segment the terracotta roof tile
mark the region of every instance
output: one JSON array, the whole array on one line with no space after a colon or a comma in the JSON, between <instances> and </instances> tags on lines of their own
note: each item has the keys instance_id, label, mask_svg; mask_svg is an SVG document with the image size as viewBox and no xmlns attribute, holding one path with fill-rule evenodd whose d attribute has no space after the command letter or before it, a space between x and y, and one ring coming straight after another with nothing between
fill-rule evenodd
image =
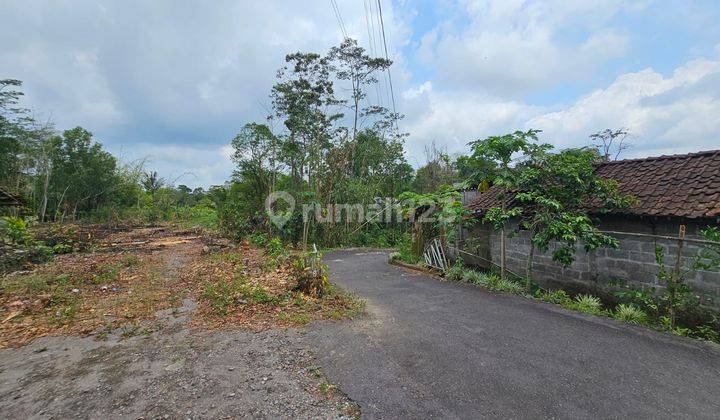
<instances>
[{"instance_id":1,"label":"terracotta roof tile","mask_svg":"<svg viewBox=\"0 0 720 420\"><path fill-rule=\"evenodd\" d=\"M603 178L618 180L620 193L632 195L638 199L638 205L617 212L624 214L687 217L689 218L720 217L720 150L709 151L687 154L623 160L597 164L597 174ZM468 209L477 213L482 213L492 207L499 205L498 195L502 190L498 187L493 187L478 195L476 199L468 205Z\"/></svg>"}]
</instances>

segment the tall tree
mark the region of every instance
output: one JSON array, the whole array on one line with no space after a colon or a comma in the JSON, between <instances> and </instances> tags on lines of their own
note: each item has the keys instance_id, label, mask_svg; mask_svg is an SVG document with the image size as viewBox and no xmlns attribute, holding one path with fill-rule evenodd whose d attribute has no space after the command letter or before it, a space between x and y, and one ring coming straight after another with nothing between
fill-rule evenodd
<instances>
[{"instance_id":1,"label":"tall tree","mask_svg":"<svg viewBox=\"0 0 720 420\"><path fill-rule=\"evenodd\" d=\"M415 192L423 194L436 192L442 185L451 185L458 180L457 174L449 155L439 148L438 148L434 142L430 145L425 147L425 157L426 163L416 171L415 177L412 187Z\"/></svg>"},{"instance_id":2,"label":"tall tree","mask_svg":"<svg viewBox=\"0 0 720 420\"><path fill-rule=\"evenodd\" d=\"M247 123L230 143L234 150L233 159L239 168L235 171L235 177L251 186L256 196L262 200L272 189L272 181L275 175L272 161L275 154L275 147L277 140L266 124Z\"/></svg>"},{"instance_id":3,"label":"tall tree","mask_svg":"<svg viewBox=\"0 0 720 420\"><path fill-rule=\"evenodd\" d=\"M633 198L619 194L617 181L599 178L595 173L595 164L601 159L596 151L588 149L569 149L554 153L535 154L521 169L515 179L514 187L518 192L515 197L522 209L522 226L529 232L530 244L526 267L526 285L529 290L535 249L545 253L553 242L556 246L551 258L563 266L569 266L573 261L577 243L581 242L585 250L589 252L601 247L617 247L617 240L599 231L588 212L593 211L598 212L625 207L631 204Z\"/></svg>"},{"instance_id":4,"label":"tall tree","mask_svg":"<svg viewBox=\"0 0 720 420\"><path fill-rule=\"evenodd\" d=\"M117 163L114 157L103 149L101 144L92 138L92 133L80 127L64 131L61 137L56 140L56 147L52 153L51 162L53 169L50 179L50 194L53 198L56 214L76 216L78 212L92 210L109 201L111 194L118 187L117 168Z\"/></svg>"},{"instance_id":5,"label":"tall tree","mask_svg":"<svg viewBox=\"0 0 720 420\"><path fill-rule=\"evenodd\" d=\"M24 95L19 89L22 85L21 81L13 79L0 80L0 186L14 192L20 192L21 177L22 173L21 157L23 153L26 125L30 120L26 109L19 107L20 98Z\"/></svg>"},{"instance_id":6,"label":"tall tree","mask_svg":"<svg viewBox=\"0 0 720 420\"><path fill-rule=\"evenodd\" d=\"M624 151L630 147L627 141L630 134L629 130L625 128L621 128L616 130L606 129L602 130L589 136L594 147L605 161L617 160Z\"/></svg>"},{"instance_id":7,"label":"tall tree","mask_svg":"<svg viewBox=\"0 0 720 420\"><path fill-rule=\"evenodd\" d=\"M472 156L476 159L491 162L497 167L492 182L499 187L498 191L501 203L500 207L493 207L487 211L485 218L495 229L500 231L501 267L501 278L506 278L506 225L510 219L520 214L520 209L516 207L508 209L508 201L516 186L520 165L534 156L543 153L552 147L547 144L538 144L538 135L541 131L532 129L525 132L520 131L500 136L493 136L480 140L474 141L470 143L473 152ZM515 158L515 165L511 165Z\"/></svg>"},{"instance_id":8,"label":"tall tree","mask_svg":"<svg viewBox=\"0 0 720 420\"><path fill-rule=\"evenodd\" d=\"M144 174L141 182L144 189L149 193L153 195L159 190L164 187L165 183L165 179L159 176L159 174L155 171L149 171Z\"/></svg>"},{"instance_id":9,"label":"tall tree","mask_svg":"<svg viewBox=\"0 0 720 420\"><path fill-rule=\"evenodd\" d=\"M313 185L313 168L317 168L323 150L330 142L332 123L343 116L339 113L327 113L328 109L340 103L335 97L333 84L330 78L330 66L327 59L315 53L297 53L286 55L287 65L280 69L277 76L280 81L273 86L271 96L276 118L282 118L289 135L282 149L287 160L293 177L298 185L307 176L308 184Z\"/></svg>"},{"instance_id":10,"label":"tall tree","mask_svg":"<svg viewBox=\"0 0 720 420\"><path fill-rule=\"evenodd\" d=\"M353 115L352 132L352 141L356 139L359 128L359 119L361 114L360 103L366 96L364 86L375 84L379 81L373 74L384 71L392 65L392 61L382 58L374 58L366 54L364 48L360 47L355 39L346 38L340 45L332 48L327 56L331 62L337 78L351 83L350 106ZM377 106L365 108L361 116L367 117L382 113L383 109Z\"/></svg>"}]
</instances>

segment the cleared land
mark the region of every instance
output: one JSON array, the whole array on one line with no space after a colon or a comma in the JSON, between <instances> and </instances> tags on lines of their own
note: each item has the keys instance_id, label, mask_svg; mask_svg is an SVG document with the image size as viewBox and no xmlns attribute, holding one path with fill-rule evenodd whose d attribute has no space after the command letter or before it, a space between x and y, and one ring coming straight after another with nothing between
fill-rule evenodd
<instances>
[{"instance_id":1,"label":"cleared land","mask_svg":"<svg viewBox=\"0 0 720 420\"><path fill-rule=\"evenodd\" d=\"M0 364L0 409L9 417L94 417L126 415L137 417L219 417L241 414L260 417L337 417L357 415L358 408L325 379L313 360L313 352L303 341L304 330L295 329L314 320L337 320L354 316L363 310L362 302L336 289L321 299L294 292L290 253L284 252L268 255L264 250L245 244L237 246L201 231L165 227L113 230L96 236L87 252L64 254L48 263L2 278L0 338Z\"/></svg>"}]
</instances>

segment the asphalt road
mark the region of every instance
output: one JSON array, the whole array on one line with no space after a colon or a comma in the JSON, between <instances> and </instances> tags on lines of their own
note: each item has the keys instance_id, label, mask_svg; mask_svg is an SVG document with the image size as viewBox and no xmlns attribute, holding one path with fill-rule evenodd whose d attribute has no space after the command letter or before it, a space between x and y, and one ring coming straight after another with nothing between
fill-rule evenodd
<instances>
[{"instance_id":1,"label":"asphalt road","mask_svg":"<svg viewBox=\"0 0 720 420\"><path fill-rule=\"evenodd\" d=\"M479 418L720 418L720 346L698 342L619 323L614 320L571 312L555 306L508 295L490 293L474 286L447 282L388 265L385 252L341 251L325 255L333 281L364 298L368 304L368 317L348 323L322 324L312 329L306 337L318 350L319 363L328 377L361 406L364 418Z\"/></svg>"}]
</instances>

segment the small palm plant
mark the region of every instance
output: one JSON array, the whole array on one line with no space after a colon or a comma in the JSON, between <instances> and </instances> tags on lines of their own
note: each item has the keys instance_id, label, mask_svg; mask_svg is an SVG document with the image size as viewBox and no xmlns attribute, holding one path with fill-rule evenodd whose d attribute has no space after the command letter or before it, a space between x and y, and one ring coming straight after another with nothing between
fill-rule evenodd
<instances>
[{"instance_id":1,"label":"small palm plant","mask_svg":"<svg viewBox=\"0 0 720 420\"><path fill-rule=\"evenodd\" d=\"M630 304L619 304L613 313L613 316L617 319L626 322L636 324L645 324L647 321L647 314L643 311L634 305Z\"/></svg>"},{"instance_id":2,"label":"small palm plant","mask_svg":"<svg viewBox=\"0 0 720 420\"><path fill-rule=\"evenodd\" d=\"M597 314L602 312L602 304L599 298L591 295L580 295L576 297L574 304L575 309L586 313L593 314Z\"/></svg>"}]
</instances>

